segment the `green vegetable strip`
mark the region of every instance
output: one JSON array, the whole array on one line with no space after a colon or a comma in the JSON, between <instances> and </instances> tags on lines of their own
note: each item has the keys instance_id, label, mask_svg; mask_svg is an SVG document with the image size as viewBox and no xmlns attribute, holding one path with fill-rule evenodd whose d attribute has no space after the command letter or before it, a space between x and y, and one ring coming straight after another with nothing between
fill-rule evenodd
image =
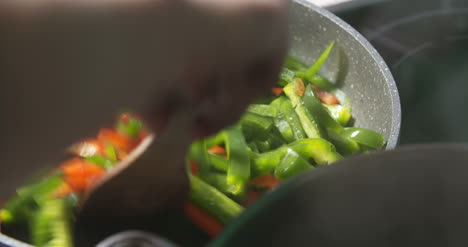
<instances>
[{"instance_id":1,"label":"green vegetable strip","mask_svg":"<svg viewBox=\"0 0 468 247\"><path fill-rule=\"evenodd\" d=\"M112 168L113 168L116 163L112 161L111 160L104 157L97 155L93 155L95 156L91 156L83 159L85 160L95 164L103 167L108 170Z\"/></svg>"},{"instance_id":2,"label":"green vegetable strip","mask_svg":"<svg viewBox=\"0 0 468 247\"><path fill-rule=\"evenodd\" d=\"M216 169L217 170L225 172L227 172L229 167L229 161L223 157L222 157L215 155L208 154L209 162L211 167Z\"/></svg>"},{"instance_id":3,"label":"green vegetable strip","mask_svg":"<svg viewBox=\"0 0 468 247\"><path fill-rule=\"evenodd\" d=\"M116 128L116 129L119 134L123 134L129 137L134 138L138 137L140 133L140 132L143 128L143 123L139 120L133 117L129 117L128 121L126 122L120 119L117 123Z\"/></svg>"},{"instance_id":4,"label":"green vegetable strip","mask_svg":"<svg viewBox=\"0 0 468 247\"><path fill-rule=\"evenodd\" d=\"M369 147L377 149L380 149L384 146L385 142L385 137L381 134L369 129L368 129L352 127L350 128L346 128L342 133L342 135L351 139L358 143L365 145Z\"/></svg>"},{"instance_id":5,"label":"green vegetable strip","mask_svg":"<svg viewBox=\"0 0 468 247\"><path fill-rule=\"evenodd\" d=\"M303 158L307 160L312 158L317 164L321 165L330 164L343 158L336 150L333 144L324 139L318 138L311 138L297 141L269 152L258 154L253 157L251 169L252 171L252 177L260 176L272 172L286 153L289 148L296 152Z\"/></svg>"},{"instance_id":6,"label":"green vegetable strip","mask_svg":"<svg viewBox=\"0 0 468 247\"><path fill-rule=\"evenodd\" d=\"M281 180L285 180L304 172L310 169L314 169L314 167L312 166L298 154L294 151L292 149L288 148L285 155L283 157L276 167L274 173L275 177Z\"/></svg>"},{"instance_id":7,"label":"green vegetable strip","mask_svg":"<svg viewBox=\"0 0 468 247\"><path fill-rule=\"evenodd\" d=\"M291 128L294 136L295 140L299 140L304 139L307 137L303 129L299 118L290 101L285 98L284 99L280 104L279 109L280 107L280 113L284 115L286 120Z\"/></svg>"},{"instance_id":8,"label":"green vegetable strip","mask_svg":"<svg viewBox=\"0 0 468 247\"><path fill-rule=\"evenodd\" d=\"M31 237L33 245L40 247L72 247L73 245L70 223L71 219L71 209L64 199L54 199L46 201L33 217L30 225Z\"/></svg>"},{"instance_id":9,"label":"green vegetable strip","mask_svg":"<svg viewBox=\"0 0 468 247\"><path fill-rule=\"evenodd\" d=\"M293 57L289 56L286 59L284 66L288 69L294 71L300 71L307 70L307 66L303 63L297 59Z\"/></svg>"},{"instance_id":10,"label":"green vegetable strip","mask_svg":"<svg viewBox=\"0 0 468 247\"><path fill-rule=\"evenodd\" d=\"M311 158L319 165L331 164L332 163L342 159L342 156L336 151L335 146L331 143L324 139L316 138L311 139L306 139L294 142L289 145L288 146L304 158L307 159Z\"/></svg>"},{"instance_id":11,"label":"green vegetable strip","mask_svg":"<svg viewBox=\"0 0 468 247\"><path fill-rule=\"evenodd\" d=\"M282 68L279 78L278 85L283 86L284 86L293 81L295 77L295 72L287 68Z\"/></svg>"},{"instance_id":12,"label":"green vegetable strip","mask_svg":"<svg viewBox=\"0 0 468 247\"><path fill-rule=\"evenodd\" d=\"M334 46L335 42L336 41L332 41L329 45L324 51L310 67L306 72L306 79L310 81L312 80L312 79L317 73L320 69L328 57Z\"/></svg>"},{"instance_id":13,"label":"green vegetable strip","mask_svg":"<svg viewBox=\"0 0 468 247\"><path fill-rule=\"evenodd\" d=\"M190 200L195 204L201 208L206 212L225 224L229 223L233 219L237 216L243 211L243 207L238 204L215 188L196 177L190 176L191 187L189 195Z\"/></svg>"},{"instance_id":14,"label":"green vegetable strip","mask_svg":"<svg viewBox=\"0 0 468 247\"><path fill-rule=\"evenodd\" d=\"M117 159L117 154L115 149L112 145L108 144L107 143L105 151L105 155L109 158L110 161L115 162L119 159Z\"/></svg>"},{"instance_id":15,"label":"green vegetable strip","mask_svg":"<svg viewBox=\"0 0 468 247\"><path fill-rule=\"evenodd\" d=\"M242 128L243 133L248 141L253 140L264 140L268 139L270 135L270 131L274 125L272 120L268 117L261 116L253 113L247 112L242 117L240 121Z\"/></svg>"},{"instance_id":16,"label":"green vegetable strip","mask_svg":"<svg viewBox=\"0 0 468 247\"><path fill-rule=\"evenodd\" d=\"M230 191L230 187L227 183L227 176L224 174L222 174L214 172L207 172L209 173L202 174L200 175L200 179L201 179L205 182L213 186L221 192L230 197L236 200L237 199L238 200L242 199L245 195L245 193L244 193L237 195L233 195Z\"/></svg>"},{"instance_id":17,"label":"green vegetable strip","mask_svg":"<svg viewBox=\"0 0 468 247\"><path fill-rule=\"evenodd\" d=\"M320 101L316 95L315 91L312 88L310 84L306 88L305 93L301 100L302 105L308 110L310 115L314 116L314 117L319 123L322 127L326 129L335 131L339 133L345 129L340 125L330 114Z\"/></svg>"},{"instance_id":18,"label":"green vegetable strip","mask_svg":"<svg viewBox=\"0 0 468 247\"><path fill-rule=\"evenodd\" d=\"M276 117L277 113L277 109L269 105L263 104L252 104L248 106L247 111L248 112L249 112L263 116L270 117Z\"/></svg>"},{"instance_id":19,"label":"green vegetable strip","mask_svg":"<svg viewBox=\"0 0 468 247\"><path fill-rule=\"evenodd\" d=\"M278 113L277 118L274 119L274 123L281 135L287 142L292 142L296 140L293 133L292 129L286 120L286 118L282 113Z\"/></svg>"},{"instance_id":20,"label":"green vegetable strip","mask_svg":"<svg viewBox=\"0 0 468 247\"><path fill-rule=\"evenodd\" d=\"M234 126L224 131L225 138L225 142L226 150L229 162L229 167L227 175L227 184L231 186L229 190L232 194L237 195L243 192L246 183L250 177L250 161L249 154L245 140L241 130L238 126Z\"/></svg>"},{"instance_id":21,"label":"green vegetable strip","mask_svg":"<svg viewBox=\"0 0 468 247\"><path fill-rule=\"evenodd\" d=\"M38 206L42 205L45 201L49 199L50 193L56 189L63 181L58 175L54 175L39 182L39 183L23 187L17 190L17 195L8 201L0 212L2 219L2 223L6 224L15 223L20 223L28 220Z\"/></svg>"},{"instance_id":22,"label":"green vegetable strip","mask_svg":"<svg viewBox=\"0 0 468 247\"><path fill-rule=\"evenodd\" d=\"M217 145L222 145L224 142L224 137L222 133L223 132L221 132L217 134L208 138L205 138L205 144L206 148L210 148Z\"/></svg>"},{"instance_id":23,"label":"green vegetable strip","mask_svg":"<svg viewBox=\"0 0 468 247\"><path fill-rule=\"evenodd\" d=\"M329 92L336 96L342 106L346 108L350 113L351 115L352 110L352 106L350 98L340 89L335 86L337 85L335 85L319 74L317 74L312 78L311 82L320 88Z\"/></svg>"},{"instance_id":24,"label":"green vegetable strip","mask_svg":"<svg viewBox=\"0 0 468 247\"><path fill-rule=\"evenodd\" d=\"M334 131L328 131L328 139L334 144L336 148L342 155L346 156L356 154L362 151L360 145L356 142Z\"/></svg>"},{"instance_id":25,"label":"green vegetable strip","mask_svg":"<svg viewBox=\"0 0 468 247\"><path fill-rule=\"evenodd\" d=\"M318 123L314 117L302 103L301 98L294 90L293 83L289 83L284 89L285 94L288 96L291 101L293 107L294 107L298 117L300 120L303 129L306 134L309 138L318 138L323 137Z\"/></svg>"},{"instance_id":26,"label":"green vegetable strip","mask_svg":"<svg viewBox=\"0 0 468 247\"><path fill-rule=\"evenodd\" d=\"M189 158L195 161L196 161L200 168L200 172L202 173L208 171L210 168L210 161L207 150L205 141L204 140L201 140L194 142L190 147L188 154Z\"/></svg>"},{"instance_id":27,"label":"green vegetable strip","mask_svg":"<svg viewBox=\"0 0 468 247\"><path fill-rule=\"evenodd\" d=\"M324 107L327 108L327 109L334 120L338 122L340 125L345 126L347 125L351 117L351 114L348 108L344 107L341 105L331 105L323 104Z\"/></svg>"}]
</instances>

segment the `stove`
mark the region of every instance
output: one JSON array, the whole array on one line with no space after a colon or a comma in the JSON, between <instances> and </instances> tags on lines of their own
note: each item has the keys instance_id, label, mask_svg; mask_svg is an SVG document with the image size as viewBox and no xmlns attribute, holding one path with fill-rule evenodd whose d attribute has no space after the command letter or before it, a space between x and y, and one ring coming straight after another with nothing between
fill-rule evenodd
<instances>
[{"instance_id":1,"label":"stove","mask_svg":"<svg viewBox=\"0 0 468 247\"><path fill-rule=\"evenodd\" d=\"M399 88L402 107L402 126L400 140L400 144L439 142L468 142L468 0L401 0L393 1L371 0L311 0L333 12L351 25L367 38L378 51L387 63L390 68Z\"/></svg>"}]
</instances>

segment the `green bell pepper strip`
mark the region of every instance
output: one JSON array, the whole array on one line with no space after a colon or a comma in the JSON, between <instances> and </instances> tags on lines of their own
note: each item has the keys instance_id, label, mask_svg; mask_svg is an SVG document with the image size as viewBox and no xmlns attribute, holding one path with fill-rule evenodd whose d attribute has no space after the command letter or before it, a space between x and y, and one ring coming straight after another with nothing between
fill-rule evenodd
<instances>
[{"instance_id":1,"label":"green bell pepper strip","mask_svg":"<svg viewBox=\"0 0 468 247\"><path fill-rule=\"evenodd\" d=\"M329 112L323 105L318 98L316 94L311 85L307 85L304 95L301 99L302 103L310 113L313 117L314 116L320 125L327 130L331 130L335 131L339 133L343 131L344 129L331 115Z\"/></svg>"},{"instance_id":2,"label":"green bell pepper strip","mask_svg":"<svg viewBox=\"0 0 468 247\"><path fill-rule=\"evenodd\" d=\"M105 150L105 154L109 159L110 161L115 162L118 160L116 151L114 147L112 145L108 144L107 143Z\"/></svg>"},{"instance_id":3,"label":"green bell pepper strip","mask_svg":"<svg viewBox=\"0 0 468 247\"><path fill-rule=\"evenodd\" d=\"M229 128L224 131L225 140L225 144L227 155L229 162L229 168L227 174L227 183L230 187L229 191L235 195L242 193L245 188L245 185L250 177L250 159L246 141L239 126L236 126Z\"/></svg>"},{"instance_id":4,"label":"green bell pepper strip","mask_svg":"<svg viewBox=\"0 0 468 247\"><path fill-rule=\"evenodd\" d=\"M30 225L31 239L33 244L38 247L72 247L73 245L71 229L71 208L64 199L52 199L44 203L33 216Z\"/></svg>"},{"instance_id":5,"label":"green bell pepper strip","mask_svg":"<svg viewBox=\"0 0 468 247\"><path fill-rule=\"evenodd\" d=\"M349 111L350 115L352 111L352 106L350 98L347 96L345 92L344 92L331 82L319 74L317 74L309 81L312 83L322 89L327 91L331 93L336 96L342 106L346 108Z\"/></svg>"},{"instance_id":6,"label":"green bell pepper strip","mask_svg":"<svg viewBox=\"0 0 468 247\"><path fill-rule=\"evenodd\" d=\"M305 159L309 160L310 158L314 160L317 165L327 165L335 162L344 158L336 150L335 146L327 140L319 138L310 138L308 139L300 140L290 144L288 146L300 155Z\"/></svg>"},{"instance_id":7,"label":"green bell pepper strip","mask_svg":"<svg viewBox=\"0 0 468 247\"><path fill-rule=\"evenodd\" d=\"M286 142L291 142L295 140L294 136L293 131L286 118L286 117L280 108L281 103L288 99L285 97L281 96L270 103L271 107L275 107L276 110L277 108L277 115L273 120L277 130ZM291 110L293 111L295 115L294 109Z\"/></svg>"},{"instance_id":8,"label":"green bell pepper strip","mask_svg":"<svg viewBox=\"0 0 468 247\"><path fill-rule=\"evenodd\" d=\"M330 54L334 46L335 42L336 41L332 41L328 46L321 54L317 59L306 71L296 72L296 75L303 78L307 79L308 81L312 81L313 78L318 72Z\"/></svg>"},{"instance_id":9,"label":"green bell pepper strip","mask_svg":"<svg viewBox=\"0 0 468 247\"><path fill-rule=\"evenodd\" d=\"M293 57L289 56L287 56L285 62L284 67L285 67L290 70L295 71L303 71L307 70L307 66L303 63L297 59Z\"/></svg>"},{"instance_id":10,"label":"green bell pepper strip","mask_svg":"<svg viewBox=\"0 0 468 247\"><path fill-rule=\"evenodd\" d=\"M220 132L210 137L203 139L205 140L205 144L206 148L210 148L217 145L222 145L224 142L224 137L222 133L223 132Z\"/></svg>"},{"instance_id":11,"label":"green bell pepper strip","mask_svg":"<svg viewBox=\"0 0 468 247\"><path fill-rule=\"evenodd\" d=\"M249 144L248 142L248 147L249 147L251 152L255 152L256 153L260 152L256 143L257 142L250 142Z\"/></svg>"},{"instance_id":12,"label":"green bell pepper strip","mask_svg":"<svg viewBox=\"0 0 468 247\"><path fill-rule=\"evenodd\" d=\"M240 124L244 135L247 140L265 140L269 138L271 130L274 125L271 118L258 115L258 114L247 112L241 117Z\"/></svg>"},{"instance_id":13,"label":"green bell pepper strip","mask_svg":"<svg viewBox=\"0 0 468 247\"><path fill-rule=\"evenodd\" d=\"M323 136L322 131L315 118L306 107L302 102L301 98L294 90L294 82L284 87L284 91L291 101L291 103L294 108L301 123L303 129L306 135L310 138L319 138Z\"/></svg>"},{"instance_id":14,"label":"green bell pepper strip","mask_svg":"<svg viewBox=\"0 0 468 247\"><path fill-rule=\"evenodd\" d=\"M360 145L356 142L347 137L341 135L341 134L331 130L327 132L329 141L333 143L338 151L343 155L346 156L356 154L362 151Z\"/></svg>"},{"instance_id":15,"label":"green bell pepper strip","mask_svg":"<svg viewBox=\"0 0 468 247\"><path fill-rule=\"evenodd\" d=\"M291 103L287 98L283 97L283 99L280 103L279 108L279 112L284 115L285 118L292 130L295 140L299 140L304 139L307 137L302 127L301 122L293 107Z\"/></svg>"},{"instance_id":16,"label":"green bell pepper strip","mask_svg":"<svg viewBox=\"0 0 468 247\"><path fill-rule=\"evenodd\" d=\"M295 77L295 72L287 68L283 67L280 73L279 78L278 85L283 87L287 85L289 83L293 81Z\"/></svg>"},{"instance_id":17,"label":"green bell pepper strip","mask_svg":"<svg viewBox=\"0 0 468 247\"><path fill-rule=\"evenodd\" d=\"M222 174L214 172L209 172L204 174L200 174L199 178L203 180L205 182L213 186L221 192L223 193L234 200L241 200L244 198L245 194L246 193L242 193L237 195L232 194L230 190L230 185L227 184L227 176L224 174Z\"/></svg>"},{"instance_id":18,"label":"green bell pepper strip","mask_svg":"<svg viewBox=\"0 0 468 247\"><path fill-rule=\"evenodd\" d=\"M266 152L270 150L271 150L271 142L270 140L266 140L264 141L259 141L255 142L257 147L258 147L259 152L264 153L262 152Z\"/></svg>"},{"instance_id":19,"label":"green bell pepper strip","mask_svg":"<svg viewBox=\"0 0 468 247\"><path fill-rule=\"evenodd\" d=\"M252 104L248 106L247 111L248 112L249 112L263 116L270 117L276 117L277 113L277 109L269 105L263 104Z\"/></svg>"},{"instance_id":20,"label":"green bell pepper strip","mask_svg":"<svg viewBox=\"0 0 468 247\"><path fill-rule=\"evenodd\" d=\"M58 173L45 179L35 184L20 188L17 191L17 195L8 201L0 211L0 215L2 216L2 223L6 224L10 224L19 223L26 221L30 218L34 211L46 201L50 198L50 193L52 192L63 183L63 180Z\"/></svg>"},{"instance_id":21,"label":"green bell pepper strip","mask_svg":"<svg viewBox=\"0 0 468 247\"><path fill-rule=\"evenodd\" d=\"M139 120L133 117L129 117L127 122L125 122L121 119L118 120L116 125L116 129L119 134L123 134L131 138L135 138L139 136L140 132L144 127L143 123Z\"/></svg>"},{"instance_id":22,"label":"green bell pepper strip","mask_svg":"<svg viewBox=\"0 0 468 247\"><path fill-rule=\"evenodd\" d=\"M293 133L292 129L289 124L286 120L286 118L282 113L278 113L277 117L273 119L273 121L277 129L281 135L288 143L296 140Z\"/></svg>"},{"instance_id":23,"label":"green bell pepper strip","mask_svg":"<svg viewBox=\"0 0 468 247\"><path fill-rule=\"evenodd\" d=\"M92 156L84 158L84 160L93 163L102 167L103 167L108 170L113 168L114 167L116 163L102 156L97 155L93 155L95 156Z\"/></svg>"},{"instance_id":24,"label":"green bell pepper strip","mask_svg":"<svg viewBox=\"0 0 468 247\"><path fill-rule=\"evenodd\" d=\"M346 128L341 134L360 144L366 145L366 146L377 149L381 149L385 144L385 137L381 134L369 129L360 128L354 127L349 127L351 128Z\"/></svg>"},{"instance_id":25,"label":"green bell pepper strip","mask_svg":"<svg viewBox=\"0 0 468 247\"><path fill-rule=\"evenodd\" d=\"M349 109L341 105L331 105L323 104L324 107L328 110L330 114L341 126L345 127L348 123L351 117L351 113L350 113Z\"/></svg>"},{"instance_id":26,"label":"green bell pepper strip","mask_svg":"<svg viewBox=\"0 0 468 247\"><path fill-rule=\"evenodd\" d=\"M211 167L219 171L227 172L229 168L229 160L228 160L223 157L222 157L215 155L208 154L208 156L210 167Z\"/></svg>"},{"instance_id":27,"label":"green bell pepper strip","mask_svg":"<svg viewBox=\"0 0 468 247\"><path fill-rule=\"evenodd\" d=\"M314 169L314 167L293 150L288 147L286 153L278 164L275 168L274 172L274 176L283 181L304 172L310 169Z\"/></svg>"},{"instance_id":28,"label":"green bell pepper strip","mask_svg":"<svg viewBox=\"0 0 468 247\"><path fill-rule=\"evenodd\" d=\"M252 177L260 176L272 172L286 153L288 149L291 149L300 155L302 158L307 160L312 159L319 165L331 164L343 158L336 150L333 144L324 139L318 138L310 138L308 139L300 140L289 144L272 151L260 154L254 154L252 158L252 164L251 168Z\"/></svg>"},{"instance_id":29,"label":"green bell pepper strip","mask_svg":"<svg viewBox=\"0 0 468 247\"><path fill-rule=\"evenodd\" d=\"M198 140L191 144L191 145L188 152L188 157L196 162L199 166L199 172L202 173L207 171L210 170L210 161L207 150L205 140Z\"/></svg>"},{"instance_id":30,"label":"green bell pepper strip","mask_svg":"<svg viewBox=\"0 0 468 247\"><path fill-rule=\"evenodd\" d=\"M193 203L202 209L206 212L214 217L224 224L227 224L242 212L244 208L235 202L217 189L198 178L194 176L189 176L191 185L190 188L189 197L192 203Z\"/></svg>"}]
</instances>

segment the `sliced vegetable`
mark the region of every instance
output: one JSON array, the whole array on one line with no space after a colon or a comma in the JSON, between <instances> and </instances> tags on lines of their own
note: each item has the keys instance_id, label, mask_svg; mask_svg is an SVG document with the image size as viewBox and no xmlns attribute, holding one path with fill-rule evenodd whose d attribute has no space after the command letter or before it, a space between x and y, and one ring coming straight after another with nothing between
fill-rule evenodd
<instances>
[{"instance_id":1,"label":"sliced vegetable","mask_svg":"<svg viewBox=\"0 0 468 247\"><path fill-rule=\"evenodd\" d=\"M312 81L312 78L315 76L322 66L327 59L333 48L335 43L335 41L332 41L328 46L317 59L305 72L306 73L301 74L300 76L310 81Z\"/></svg>"},{"instance_id":2,"label":"sliced vegetable","mask_svg":"<svg viewBox=\"0 0 468 247\"><path fill-rule=\"evenodd\" d=\"M289 56L286 59L284 66L288 69L294 71L302 71L307 70L307 66L303 63L297 59L293 57Z\"/></svg>"},{"instance_id":3,"label":"sliced vegetable","mask_svg":"<svg viewBox=\"0 0 468 247\"><path fill-rule=\"evenodd\" d=\"M201 209L192 203L187 201L184 205L184 211L185 213L192 221L194 223L200 228L205 231L208 235L212 237L216 237L223 229L223 227L221 223L213 217L205 212Z\"/></svg>"},{"instance_id":4,"label":"sliced vegetable","mask_svg":"<svg viewBox=\"0 0 468 247\"><path fill-rule=\"evenodd\" d=\"M225 156L227 154L226 150L222 147L218 145L214 146L208 149L208 153L212 155Z\"/></svg>"},{"instance_id":5,"label":"sliced vegetable","mask_svg":"<svg viewBox=\"0 0 468 247\"><path fill-rule=\"evenodd\" d=\"M272 88L272 93L276 96L278 96L282 94L283 92L283 88Z\"/></svg>"},{"instance_id":6,"label":"sliced vegetable","mask_svg":"<svg viewBox=\"0 0 468 247\"><path fill-rule=\"evenodd\" d=\"M71 209L64 199L54 199L46 201L44 204L33 217L30 226L31 238L33 245L40 247L72 247L73 245L70 222L71 220Z\"/></svg>"},{"instance_id":7,"label":"sliced vegetable","mask_svg":"<svg viewBox=\"0 0 468 247\"><path fill-rule=\"evenodd\" d=\"M331 93L320 88L312 84L312 86L317 95L317 96L322 103L329 105L335 105L340 104L339 100L336 97L336 96Z\"/></svg>"},{"instance_id":8,"label":"sliced vegetable","mask_svg":"<svg viewBox=\"0 0 468 247\"><path fill-rule=\"evenodd\" d=\"M247 140L265 140L269 137L270 131L273 126L273 121L268 117L261 116L255 113L247 112L242 117L240 121L240 126L241 124L243 134Z\"/></svg>"},{"instance_id":9,"label":"sliced vegetable","mask_svg":"<svg viewBox=\"0 0 468 247\"><path fill-rule=\"evenodd\" d=\"M279 185L280 184L280 180L277 179L277 178L270 174L266 174L268 175L264 175L251 180L248 184L252 185L256 187L263 188L273 189Z\"/></svg>"},{"instance_id":10,"label":"sliced vegetable","mask_svg":"<svg viewBox=\"0 0 468 247\"><path fill-rule=\"evenodd\" d=\"M33 214L36 209L46 201L50 198L50 194L63 183L62 178L58 175L53 175L35 184L23 187L18 189L15 197L14 197L8 201L0 212L3 223L6 224L21 223L27 221Z\"/></svg>"},{"instance_id":11,"label":"sliced vegetable","mask_svg":"<svg viewBox=\"0 0 468 247\"><path fill-rule=\"evenodd\" d=\"M277 109L269 105L263 104L250 104L252 105L248 106L247 111L252 113L257 114L261 116L272 117L276 117L277 113Z\"/></svg>"},{"instance_id":12,"label":"sliced vegetable","mask_svg":"<svg viewBox=\"0 0 468 247\"><path fill-rule=\"evenodd\" d=\"M191 202L198 206L203 210L217 219L224 224L228 223L241 213L243 211L243 207L238 204L215 188L198 178L194 176L190 176L191 187L189 195Z\"/></svg>"},{"instance_id":13,"label":"sliced vegetable","mask_svg":"<svg viewBox=\"0 0 468 247\"><path fill-rule=\"evenodd\" d=\"M116 162L111 161L111 160L104 157L102 156L97 155L85 158L84 159L84 160L95 164L100 166L106 169L110 169L114 167L115 163Z\"/></svg>"},{"instance_id":14,"label":"sliced vegetable","mask_svg":"<svg viewBox=\"0 0 468 247\"><path fill-rule=\"evenodd\" d=\"M245 185L247 181L250 177L250 162L249 153L247 149L247 145L241 130L239 126L234 126L224 131L225 139L225 144L227 152L229 163L229 167L227 175L227 184L230 186L229 191L235 195L239 195L245 189Z\"/></svg>"},{"instance_id":15,"label":"sliced vegetable","mask_svg":"<svg viewBox=\"0 0 468 247\"><path fill-rule=\"evenodd\" d=\"M114 146L114 147L127 153L131 151L135 146L134 142L128 138L122 135L121 135L116 131L112 129L106 128L104 128L99 131L98 138L98 140L106 144L110 144Z\"/></svg>"},{"instance_id":16,"label":"sliced vegetable","mask_svg":"<svg viewBox=\"0 0 468 247\"><path fill-rule=\"evenodd\" d=\"M284 89L286 94L289 98L301 122L302 127L304 131L309 138L319 138L323 136L322 131L319 126L314 116L313 116L302 102L301 97L295 92L294 87L294 82L287 85Z\"/></svg>"},{"instance_id":17,"label":"sliced vegetable","mask_svg":"<svg viewBox=\"0 0 468 247\"><path fill-rule=\"evenodd\" d=\"M343 131L342 135L351 139L358 143L365 145L372 148L379 149L383 147L385 143L385 137L381 134L369 129L350 127L351 128L347 128Z\"/></svg>"},{"instance_id":18,"label":"sliced vegetable","mask_svg":"<svg viewBox=\"0 0 468 247\"><path fill-rule=\"evenodd\" d=\"M295 72L287 68L282 68L282 69L280 73L279 80L278 84L281 86L284 86L293 81L295 77Z\"/></svg>"},{"instance_id":19,"label":"sliced vegetable","mask_svg":"<svg viewBox=\"0 0 468 247\"><path fill-rule=\"evenodd\" d=\"M360 145L356 142L349 138L341 135L341 134L334 131L328 131L327 134L328 134L328 138L333 144L340 153L345 156L356 154L362 151Z\"/></svg>"},{"instance_id":20,"label":"sliced vegetable","mask_svg":"<svg viewBox=\"0 0 468 247\"><path fill-rule=\"evenodd\" d=\"M348 108L345 107L341 105L324 105L328 110L330 114L333 118L334 119L344 127L345 125L346 127L351 117L351 113Z\"/></svg>"},{"instance_id":21,"label":"sliced vegetable","mask_svg":"<svg viewBox=\"0 0 468 247\"><path fill-rule=\"evenodd\" d=\"M299 140L304 139L307 137L302 127L301 122L293 107L291 103L287 98L283 97L282 96L282 100L279 103L279 111L288 123L292 131L295 140Z\"/></svg>"},{"instance_id":22,"label":"sliced vegetable","mask_svg":"<svg viewBox=\"0 0 468 247\"><path fill-rule=\"evenodd\" d=\"M81 193L86 191L92 187L105 173L105 170L99 166L87 161L78 158L74 158L64 162L61 166L65 176L65 181L72 187L75 192Z\"/></svg>"},{"instance_id":23,"label":"sliced vegetable","mask_svg":"<svg viewBox=\"0 0 468 247\"><path fill-rule=\"evenodd\" d=\"M285 154L274 170L274 176L281 180L285 180L304 172L310 169L314 169L314 167L304 159L300 155L290 148L288 148Z\"/></svg>"},{"instance_id":24,"label":"sliced vegetable","mask_svg":"<svg viewBox=\"0 0 468 247\"><path fill-rule=\"evenodd\" d=\"M123 113L117 122L116 127L117 132L121 135L123 135L130 138L137 138L140 136L140 132L143 130L144 126L141 120L140 120L134 116L128 113Z\"/></svg>"}]
</instances>

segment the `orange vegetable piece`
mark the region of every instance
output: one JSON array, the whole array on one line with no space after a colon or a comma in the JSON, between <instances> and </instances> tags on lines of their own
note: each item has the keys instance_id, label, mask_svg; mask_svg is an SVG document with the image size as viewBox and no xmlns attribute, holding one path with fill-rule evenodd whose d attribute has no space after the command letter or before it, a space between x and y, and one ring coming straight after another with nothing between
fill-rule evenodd
<instances>
[{"instance_id":1,"label":"orange vegetable piece","mask_svg":"<svg viewBox=\"0 0 468 247\"><path fill-rule=\"evenodd\" d=\"M98 136L98 140L104 143L107 143L112 145L117 149L122 151L126 153L130 152L136 145L136 143L126 137L119 134L115 130L107 128L102 128L99 132Z\"/></svg>"},{"instance_id":2,"label":"orange vegetable piece","mask_svg":"<svg viewBox=\"0 0 468 247\"><path fill-rule=\"evenodd\" d=\"M274 95L278 96L283 92L283 88L272 88L272 91Z\"/></svg>"},{"instance_id":3,"label":"orange vegetable piece","mask_svg":"<svg viewBox=\"0 0 468 247\"><path fill-rule=\"evenodd\" d=\"M210 215L205 212L197 206L190 202L186 202L183 209L186 215L191 219L193 223L203 230L209 235L212 237L216 237L219 233L221 233L223 229L223 225L216 219Z\"/></svg>"},{"instance_id":4,"label":"orange vegetable piece","mask_svg":"<svg viewBox=\"0 0 468 247\"><path fill-rule=\"evenodd\" d=\"M257 200L261 197L261 194L259 192L253 191L248 191L245 200L241 202L241 206L242 205L245 207L247 207Z\"/></svg>"},{"instance_id":5,"label":"orange vegetable piece","mask_svg":"<svg viewBox=\"0 0 468 247\"><path fill-rule=\"evenodd\" d=\"M73 191L72 187L69 184L64 182L56 189L52 192L51 196L55 198L65 197L66 196L74 192Z\"/></svg>"},{"instance_id":6,"label":"orange vegetable piece","mask_svg":"<svg viewBox=\"0 0 468 247\"><path fill-rule=\"evenodd\" d=\"M209 149L208 148L208 153L213 155L224 156L226 155L226 150L222 147L218 145L217 145L215 146L214 146Z\"/></svg>"},{"instance_id":7,"label":"orange vegetable piece","mask_svg":"<svg viewBox=\"0 0 468 247\"><path fill-rule=\"evenodd\" d=\"M294 86L294 90L299 96L303 96L305 92L305 86L303 80L299 78L295 78L294 81L295 81Z\"/></svg>"},{"instance_id":8,"label":"orange vegetable piece","mask_svg":"<svg viewBox=\"0 0 468 247\"><path fill-rule=\"evenodd\" d=\"M336 96L331 93L324 90L312 84L312 86L321 102L325 104L331 105L340 104L339 100L336 97Z\"/></svg>"},{"instance_id":9,"label":"orange vegetable piece","mask_svg":"<svg viewBox=\"0 0 468 247\"><path fill-rule=\"evenodd\" d=\"M262 176L254 179L249 182L252 186L253 185L257 187L273 189L274 188L280 184L280 180L279 180L272 175L271 174L267 174L267 175Z\"/></svg>"},{"instance_id":10,"label":"orange vegetable piece","mask_svg":"<svg viewBox=\"0 0 468 247\"><path fill-rule=\"evenodd\" d=\"M189 161L190 163L189 162L190 166L190 170L193 175L197 175L199 172L199 165L195 162L192 160Z\"/></svg>"},{"instance_id":11,"label":"orange vegetable piece","mask_svg":"<svg viewBox=\"0 0 468 247\"><path fill-rule=\"evenodd\" d=\"M72 189L74 193L75 192L81 193L89 189L105 174L105 170L99 166L87 161L78 158L74 158L67 161L60 166L64 172L65 180Z\"/></svg>"}]
</instances>

